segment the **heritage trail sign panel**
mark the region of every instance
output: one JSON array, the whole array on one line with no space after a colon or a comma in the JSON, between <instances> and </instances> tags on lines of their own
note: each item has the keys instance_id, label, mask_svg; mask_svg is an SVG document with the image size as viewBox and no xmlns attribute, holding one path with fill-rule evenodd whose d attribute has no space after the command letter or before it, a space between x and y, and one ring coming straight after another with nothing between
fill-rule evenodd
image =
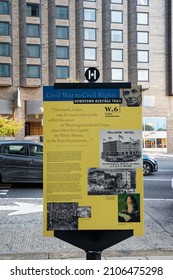
<instances>
[{"instance_id":1,"label":"heritage trail sign panel","mask_svg":"<svg viewBox=\"0 0 173 280\"><path fill-rule=\"evenodd\" d=\"M113 83L109 84L105 83L72 83L68 84L56 84L53 86L45 86L43 90L44 122L44 236L54 236L54 232L68 231L72 232L77 231L107 231L118 230L116 231L132 230L134 235L143 235L144 227L143 186L142 134L142 117L141 94L141 87L137 86L132 88L130 84L126 83L122 84Z\"/></svg>"}]
</instances>

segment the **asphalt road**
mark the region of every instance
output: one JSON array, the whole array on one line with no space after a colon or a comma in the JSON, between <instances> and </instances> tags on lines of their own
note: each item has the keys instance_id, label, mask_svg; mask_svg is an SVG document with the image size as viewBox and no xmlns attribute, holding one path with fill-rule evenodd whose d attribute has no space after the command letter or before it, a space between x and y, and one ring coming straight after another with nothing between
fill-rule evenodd
<instances>
[{"instance_id":1,"label":"asphalt road","mask_svg":"<svg viewBox=\"0 0 173 280\"><path fill-rule=\"evenodd\" d=\"M173 199L173 187L172 189L173 181L173 158L158 158L159 171L148 176L144 176L144 195L145 199Z\"/></svg>"},{"instance_id":2,"label":"asphalt road","mask_svg":"<svg viewBox=\"0 0 173 280\"><path fill-rule=\"evenodd\" d=\"M173 158L158 158L159 171L148 176L144 176L144 198L147 199L173 199L173 190L172 185L173 187ZM1 183L0 188L0 197L5 198L3 197L14 198L42 198L43 194L42 193L42 186L41 184L37 185L38 184L26 184L10 186L11 185L2 185Z\"/></svg>"}]
</instances>

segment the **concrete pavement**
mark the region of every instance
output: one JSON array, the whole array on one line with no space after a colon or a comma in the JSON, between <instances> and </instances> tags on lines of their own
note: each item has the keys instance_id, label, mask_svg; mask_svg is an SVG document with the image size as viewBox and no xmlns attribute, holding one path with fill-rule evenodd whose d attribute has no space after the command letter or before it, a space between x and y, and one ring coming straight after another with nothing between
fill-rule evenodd
<instances>
[{"instance_id":1,"label":"concrete pavement","mask_svg":"<svg viewBox=\"0 0 173 280\"><path fill-rule=\"evenodd\" d=\"M0 259L10 260L11 259L15 260L20 259L86 259L86 253L82 250L54 237L53 238L43 237L42 230L42 213L35 213L33 214L28 214L26 224L24 224L19 216L13 216L13 218L8 226L1 218L0 227ZM173 200L145 200L145 232L144 236L131 237L103 251L102 254L102 259L156 259L173 259L173 217L172 213L173 205Z\"/></svg>"}]
</instances>

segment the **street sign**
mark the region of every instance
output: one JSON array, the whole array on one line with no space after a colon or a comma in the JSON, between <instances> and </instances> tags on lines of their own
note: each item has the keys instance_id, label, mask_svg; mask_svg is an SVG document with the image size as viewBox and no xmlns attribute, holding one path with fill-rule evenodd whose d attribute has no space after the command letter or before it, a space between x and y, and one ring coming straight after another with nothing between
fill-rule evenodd
<instances>
[{"instance_id":1,"label":"street sign","mask_svg":"<svg viewBox=\"0 0 173 280\"><path fill-rule=\"evenodd\" d=\"M104 248L114 244L132 235L143 235L144 226L143 189L142 131L141 87L137 86L130 88L130 84L102 83L85 84L77 83L75 84L57 84L44 87L43 97L44 105L44 236L55 236L67 241L82 248L87 243L88 248ZM110 242L93 245L93 240L96 240L96 236L100 236L100 240L108 239L109 233L111 238ZM88 235L88 244L85 240Z\"/></svg>"},{"instance_id":2,"label":"street sign","mask_svg":"<svg viewBox=\"0 0 173 280\"><path fill-rule=\"evenodd\" d=\"M98 69L94 67L91 67L87 69L85 73L85 78L90 82L94 82L98 80L100 76L100 73Z\"/></svg>"}]
</instances>

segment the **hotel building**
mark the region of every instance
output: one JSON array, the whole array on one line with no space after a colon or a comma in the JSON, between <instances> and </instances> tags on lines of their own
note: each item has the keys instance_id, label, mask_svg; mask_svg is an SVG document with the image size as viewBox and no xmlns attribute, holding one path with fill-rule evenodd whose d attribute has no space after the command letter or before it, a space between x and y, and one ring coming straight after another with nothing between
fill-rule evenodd
<instances>
[{"instance_id":1,"label":"hotel building","mask_svg":"<svg viewBox=\"0 0 173 280\"><path fill-rule=\"evenodd\" d=\"M24 127L16 137L17 139L42 135L42 116L43 112L42 99L43 86L61 82L65 83L74 81L85 82L85 70L90 67L97 67L100 72L99 82L130 82L134 85L142 85L143 91L143 148L148 149L161 150L173 152L173 99L172 78L173 74L172 59L172 0L84 0L19 0L0 0L0 114L14 116L14 115L25 123Z\"/></svg>"}]
</instances>

